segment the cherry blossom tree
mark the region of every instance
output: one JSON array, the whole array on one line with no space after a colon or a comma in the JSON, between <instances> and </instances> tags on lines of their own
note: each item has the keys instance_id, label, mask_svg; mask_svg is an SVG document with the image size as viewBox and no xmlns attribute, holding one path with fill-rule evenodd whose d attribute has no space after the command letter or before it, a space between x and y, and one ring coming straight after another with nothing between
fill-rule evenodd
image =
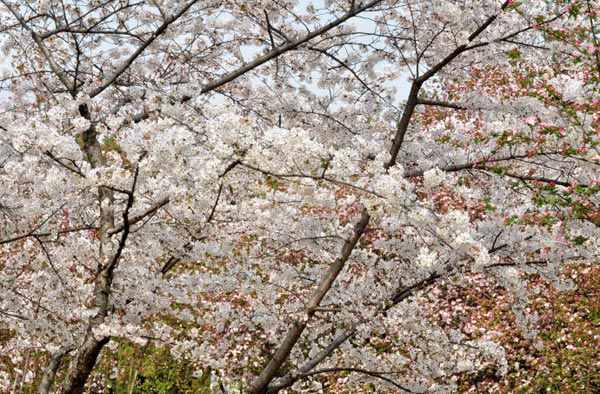
<instances>
[{"instance_id":1,"label":"cherry blossom tree","mask_svg":"<svg viewBox=\"0 0 600 394\"><path fill-rule=\"evenodd\" d=\"M455 387L456 374L491 366L500 377L508 369L502 346L487 332L467 336L463 326L440 321L433 313L448 300L436 284L501 286L509 291L517 321L525 331L537 321L528 308L527 275L536 275L558 287L570 286L559 274L571 262L593 264L598 258L600 131L598 6L590 1L484 1L341 0L335 1L89 0L0 1L0 34L3 53L0 128L0 312L7 337L0 351L11 362L0 374L0 385L8 389L33 378L40 392L81 393L102 349L116 337L168 346L173 354L210 367L221 384L240 384L248 393L274 393L291 388L299 390L446 392ZM41 372L29 360L28 354L37 354L47 363ZM408 95L401 92L408 75Z\"/></svg>"}]
</instances>

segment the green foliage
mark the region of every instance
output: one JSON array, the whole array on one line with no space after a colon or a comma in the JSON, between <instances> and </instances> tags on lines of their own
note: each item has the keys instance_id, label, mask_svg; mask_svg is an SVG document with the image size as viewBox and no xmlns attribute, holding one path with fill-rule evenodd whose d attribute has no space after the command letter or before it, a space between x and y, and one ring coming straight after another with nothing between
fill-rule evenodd
<instances>
[{"instance_id":1,"label":"green foliage","mask_svg":"<svg viewBox=\"0 0 600 394\"><path fill-rule=\"evenodd\" d=\"M106 349L93 374L92 380L94 383L88 387L87 393L142 394L210 394L211 371L184 359L177 359L171 355L168 346L160 347L152 345L141 346L125 340L116 340L118 344L115 350Z\"/></svg>"},{"instance_id":2,"label":"green foliage","mask_svg":"<svg viewBox=\"0 0 600 394\"><path fill-rule=\"evenodd\" d=\"M511 10L516 9L523 4L520 2L516 1L511 4L509 4L506 8L507 11Z\"/></svg>"},{"instance_id":3,"label":"green foliage","mask_svg":"<svg viewBox=\"0 0 600 394\"><path fill-rule=\"evenodd\" d=\"M516 48L513 49L507 52L508 57L512 59L517 59L521 58L521 52Z\"/></svg>"},{"instance_id":4,"label":"green foliage","mask_svg":"<svg viewBox=\"0 0 600 394\"><path fill-rule=\"evenodd\" d=\"M578 236L573 238L572 237L571 242L575 245L581 245L585 243L585 242L589 240L589 238L587 237L582 236Z\"/></svg>"}]
</instances>

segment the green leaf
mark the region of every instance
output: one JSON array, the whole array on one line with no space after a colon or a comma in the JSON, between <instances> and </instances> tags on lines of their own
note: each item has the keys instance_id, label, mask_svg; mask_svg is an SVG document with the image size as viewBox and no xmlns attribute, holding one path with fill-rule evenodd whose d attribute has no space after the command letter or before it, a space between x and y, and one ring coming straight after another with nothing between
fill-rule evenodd
<instances>
[{"instance_id":1,"label":"green leaf","mask_svg":"<svg viewBox=\"0 0 600 394\"><path fill-rule=\"evenodd\" d=\"M521 57L521 52L516 48L506 52L509 58L514 59L520 59Z\"/></svg>"}]
</instances>

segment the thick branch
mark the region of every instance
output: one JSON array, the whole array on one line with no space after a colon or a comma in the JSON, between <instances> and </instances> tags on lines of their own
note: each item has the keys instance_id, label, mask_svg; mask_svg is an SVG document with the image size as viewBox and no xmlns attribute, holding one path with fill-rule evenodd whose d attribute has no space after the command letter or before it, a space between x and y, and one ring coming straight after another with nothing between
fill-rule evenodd
<instances>
[{"instance_id":1,"label":"thick branch","mask_svg":"<svg viewBox=\"0 0 600 394\"><path fill-rule=\"evenodd\" d=\"M85 384L89 375L96 363L97 358L103 348L110 340L110 338L104 338L100 340L95 340L93 333L86 334L83 344L79 348L72 362L69 372L64 381L62 392L64 394L82 394L84 390Z\"/></svg>"},{"instance_id":2,"label":"thick branch","mask_svg":"<svg viewBox=\"0 0 600 394\"><path fill-rule=\"evenodd\" d=\"M309 319L313 316L320 303L330 289L334 282L345 265L360 238L365 231L369 221L370 217L366 209L363 209L360 220L355 226L353 235L350 239L346 241L342 249L341 254L332 265L327 273L321 281L318 287L305 305L304 310L306 317L295 321L290 328L285 338L265 368L260 375L252 384L249 390L251 394L265 393L269 384L274 378L282 365L299 339L307 324Z\"/></svg>"},{"instance_id":3,"label":"thick branch","mask_svg":"<svg viewBox=\"0 0 600 394\"><path fill-rule=\"evenodd\" d=\"M110 232L114 227L115 216L114 211L114 192L108 188L100 186L98 190L99 194L100 234L100 262L97 275L94 283L93 298L90 304L97 309L96 314L89 318L87 331L83 340L79 347L63 383L62 394L82 394L86 382L104 345L110 341L110 337L97 339L94 333L94 329L103 322L108 313L109 299L113 278L113 272L124 248L129 232L129 212L133 204L134 196L138 173L138 168L136 168L131 190L126 193L128 197L127 205L123 213L123 228L117 250L111 254ZM105 160L103 156L101 147L97 139L97 132L93 123L83 134L83 148L93 168L99 168L105 165ZM86 119L91 120L91 115L87 104L80 104L79 109L80 115Z\"/></svg>"},{"instance_id":4,"label":"thick branch","mask_svg":"<svg viewBox=\"0 0 600 394\"><path fill-rule=\"evenodd\" d=\"M277 379L268 385L267 394L271 394L276 393L285 388L292 386L297 381L303 377L308 375L310 371L328 357L343 343L354 335L358 326L361 323L355 323L352 327L336 337L330 344L323 349L296 371L285 376Z\"/></svg>"},{"instance_id":5,"label":"thick branch","mask_svg":"<svg viewBox=\"0 0 600 394\"><path fill-rule=\"evenodd\" d=\"M411 118L418 103L417 98L423 82L416 80L412 83L410 92L401 117L396 125L396 133L390 149L390 159L384 166L387 170L396 163L397 156L403 143Z\"/></svg>"}]
</instances>

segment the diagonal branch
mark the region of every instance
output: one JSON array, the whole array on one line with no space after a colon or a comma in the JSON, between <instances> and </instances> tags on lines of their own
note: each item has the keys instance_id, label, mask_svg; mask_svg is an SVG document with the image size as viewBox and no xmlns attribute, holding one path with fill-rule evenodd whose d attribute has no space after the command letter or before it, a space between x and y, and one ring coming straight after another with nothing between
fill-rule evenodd
<instances>
[{"instance_id":1,"label":"diagonal branch","mask_svg":"<svg viewBox=\"0 0 600 394\"><path fill-rule=\"evenodd\" d=\"M0 309L0 314L5 316L15 318L21 320L29 320L29 319L23 316Z\"/></svg>"},{"instance_id":2,"label":"diagonal branch","mask_svg":"<svg viewBox=\"0 0 600 394\"><path fill-rule=\"evenodd\" d=\"M219 203L223 188L224 185L222 180L220 180L217 195L209 213L206 220L207 225L212 221L216 212L216 209ZM181 261L181 257L170 255L166 262L163 265L160 270L161 275L164 276ZM227 166L223 172L219 175L219 179L223 178L225 175L231 171L237 166L242 163L239 159L236 159ZM191 248L191 243L187 242L184 246L185 249ZM206 239L207 235L196 239L196 241L200 241Z\"/></svg>"},{"instance_id":3,"label":"diagonal branch","mask_svg":"<svg viewBox=\"0 0 600 394\"><path fill-rule=\"evenodd\" d=\"M263 55L235 70L207 84L200 90L200 94L204 94L216 90L222 86L255 69L271 60L275 59L287 52L293 50L319 36L340 25L349 19L365 11L383 1L384 0L373 0L365 4L359 3L358 7L353 3L352 8L343 15L324 26L296 40L287 42L284 44L273 48ZM150 112L143 110L131 117L132 121L136 123L148 118ZM192 96L186 95L179 100L183 103L192 100Z\"/></svg>"},{"instance_id":4,"label":"diagonal branch","mask_svg":"<svg viewBox=\"0 0 600 394\"><path fill-rule=\"evenodd\" d=\"M50 266L55 274L58 278L62 286L66 289L67 287L64 280L58 271L53 262L51 256L49 252L42 241L38 238L40 237L35 237L43 251L46 258Z\"/></svg>"},{"instance_id":5,"label":"diagonal branch","mask_svg":"<svg viewBox=\"0 0 600 394\"><path fill-rule=\"evenodd\" d=\"M272 172L241 162L238 164L244 167L261 173L267 175L278 178L285 179L292 179L296 178L301 179L301 178L326 181L340 186L344 186L376 196L380 198L385 199L385 197L373 191L350 183L325 176L324 172L320 175L301 174L288 173L290 174L282 173L276 173Z\"/></svg>"},{"instance_id":6,"label":"diagonal branch","mask_svg":"<svg viewBox=\"0 0 600 394\"><path fill-rule=\"evenodd\" d=\"M274 394L285 388L289 387L302 378L311 375L311 371L321 362L328 357L340 346L347 340L355 335L359 326L365 321L355 321L350 327L344 330L339 334L325 347L295 371L291 372L284 376L277 379L270 383L264 392L270 394ZM399 303L408 298L413 296L417 291L424 289L436 283L438 279L449 276L456 272L456 267L451 265L447 265L448 261L445 262L446 268L442 271L438 272L434 272L410 285L404 286L396 290L388 300L386 304L378 308L378 313L374 317L380 314L385 316L386 312ZM485 269L501 266L519 266L515 263L495 263L482 267ZM548 261L543 260L541 261L530 261L524 263L530 265L548 264ZM493 247L488 252L493 253L508 245L504 244L499 246ZM525 240L532 239L529 235Z\"/></svg>"},{"instance_id":7,"label":"diagonal branch","mask_svg":"<svg viewBox=\"0 0 600 394\"><path fill-rule=\"evenodd\" d=\"M532 154L515 154L502 157L490 157L463 163L441 167L438 169L445 172L456 172L466 170L476 170L487 171L492 167L485 166L490 163L499 163L499 162L531 158ZM404 176L408 178L424 176L425 170L419 169L418 170L408 171ZM546 156L559 153L552 151L551 151L537 153L536 156ZM504 175L511 176L505 173Z\"/></svg>"},{"instance_id":8,"label":"diagonal branch","mask_svg":"<svg viewBox=\"0 0 600 394\"><path fill-rule=\"evenodd\" d=\"M563 181L556 179L552 179L541 176L536 176L522 175L511 172L503 172L502 175L512 178L517 179L525 183L529 181L544 183L553 184L568 188L569 187L573 186L572 183ZM586 184L580 184L579 186L587 188L589 186Z\"/></svg>"},{"instance_id":9,"label":"diagonal branch","mask_svg":"<svg viewBox=\"0 0 600 394\"><path fill-rule=\"evenodd\" d=\"M356 80L363 86L363 88L374 96L380 98L383 102L387 102L386 98L379 93L374 90L352 67L343 60L339 58L335 55L329 52L325 49L322 49L312 45L309 49L315 51L324 55L328 57L337 63L341 67L351 73Z\"/></svg>"},{"instance_id":10,"label":"diagonal branch","mask_svg":"<svg viewBox=\"0 0 600 394\"><path fill-rule=\"evenodd\" d=\"M355 225L354 232L351 238L345 242L340 255L333 263L328 271L322 279L318 287L304 306L304 317L295 321L289 329L287 334L283 341L269 362L260 375L252 383L249 389L249 394L255 394L264 393L291 352L322 300L328 292L336 279L348 260L353 250L364 233L369 222L370 217L366 209L363 209L359 222Z\"/></svg>"},{"instance_id":11,"label":"diagonal branch","mask_svg":"<svg viewBox=\"0 0 600 394\"><path fill-rule=\"evenodd\" d=\"M201 94L207 93L220 87L230 82L246 73L279 56L286 52L293 50L319 36L340 25L349 19L383 1L381 0L373 0L364 4L359 3L359 5L352 8L341 16L324 26L308 34L301 38L274 48L251 62L233 71L213 82L207 84L201 90Z\"/></svg>"},{"instance_id":12,"label":"diagonal branch","mask_svg":"<svg viewBox=\"0 0 600 394\"><path fill-rule=\"evenodd\" d=\"M336 349L347 340L356 334L360 322L356 322L352 327L344 331L339 335L327 346L320 351L301 367L296 372L288 374L275 380L268 386L267 394L276 393L285 388L292 386L297 381L303 377L308 375L310 371L330 355Z\"/></svg>"},{"instance_id":13,"label":"diagonal branch","mask_svg":"<svg viewBox=\"0 0 600 394\"><path fill-rule=\"evenodd\" d=\"M417 105L421 105L434 106L449 108L461 110L465 110L468 108L463 105L454 103L445 102L436 100L430 100L421 98L417 98Z\"/></svg>"},{"instance_id":14,"label":"diagonal branch","mask_svg":"<svg viewBox=\"0 0 600 394\"><path fill-rule=\"evenodd\" d=\"M76 166L74 161L70 159L66 159L67 160L71 162L73 164L69 164L62 161L66 158L64 158L55 156L50 150L48 150L43 153L55 162L66 169L84 178L86 177L80 169Z\"/></svg>"}]
</instances>

